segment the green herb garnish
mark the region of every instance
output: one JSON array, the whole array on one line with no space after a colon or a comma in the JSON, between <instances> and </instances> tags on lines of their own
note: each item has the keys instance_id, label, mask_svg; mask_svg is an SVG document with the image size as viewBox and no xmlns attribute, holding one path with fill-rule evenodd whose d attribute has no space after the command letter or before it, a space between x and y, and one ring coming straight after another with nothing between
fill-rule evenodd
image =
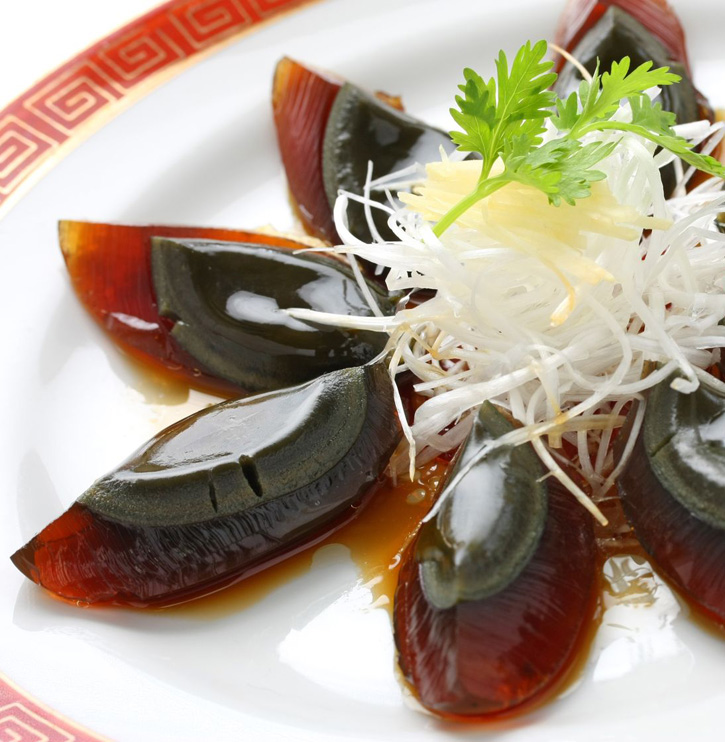
<instances>
[{"instance_id":1,"label":"green herb garnish","mask_svg":"<svg viewBox=\"0 0 725 742\"><path fill-rule=\"evenodd\" d=\"M646 62L630 72L630 60L627 56L601 75L598 68L590 81L583 80L577 90L564 99L549 89L557 79L552 62L543 60L548 50L546 42L540 41L533 45L528 41L518 52L510 68L503 50L496 61L496 76L486 81L471 69L464 69L465 82L459 88L463 94L455 97L458 108L451 109L451 114L463 131L451 131L451 137L461 151L480 153L483 159L481 174L476 188L443 216L433 230L439 236L474 204L510 182L518 182L534 187L546 194L550 202L557 206L563 201L570 204L591 194L591 183L607 177L594 166L614 151L618 142L582 142L582 138L593 132L611 130L634 133L675 154L689 164L709 174L725 178L725 167L714 158L693 151L693 144L674 132L675 116L650 99L646 90L679 82L681 78L666 67L652 69L652 62ZM614 117L624 99L631 103L632 121L617 121ZM559 136L542 143L548 117L552 122ZM500 158L504 170L491 177L492 166Z\"/></svg>"}]
</instances>

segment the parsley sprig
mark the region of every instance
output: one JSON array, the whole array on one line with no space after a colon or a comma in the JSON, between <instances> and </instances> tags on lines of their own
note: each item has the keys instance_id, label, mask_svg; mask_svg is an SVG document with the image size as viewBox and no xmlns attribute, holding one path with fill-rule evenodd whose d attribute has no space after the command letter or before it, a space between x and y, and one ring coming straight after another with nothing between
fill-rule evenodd
<instances>
[{"instance_id":1,"label":"parsley sprig","mask_svg":"<svg viewBox=\"0 0 725 742\"><path fill-rule=\"evenodd\" d=\"M475 189L441 218L433 230L439 236L474 204L510 182L520 182L542 191L555 206L590 196L592 183L607 177L595 166L614 151L618 142L582 141L588 134L610 130L634 133L673 153L689 164L709 174L725 178L725 167L712 157L695 152L692 144L674 132L675 116L650 99L645 91L679 82L680 78L666 67L653 69L653 62L647 62L630 71L630 59L626 56L601 75L598 67L590 81L582 81L578 89L563 99L550 89L557 78L552 62L544 59L547 52L547 42L540 41L533 45L529 41L520 49L510 67L503 50L496 61L496 76L486 81L472 69L464 69L464 80L451 115L463 131L451 131L451 137L460 150L480 154L482 158L481 174ZM620 121L615 115L624 99L629 101L632 113L631 121ZM557 133L544 144L543 137L549 117ZM492 177L492 167L500 159L504 169Z\"/></svg>"}]
</instances>

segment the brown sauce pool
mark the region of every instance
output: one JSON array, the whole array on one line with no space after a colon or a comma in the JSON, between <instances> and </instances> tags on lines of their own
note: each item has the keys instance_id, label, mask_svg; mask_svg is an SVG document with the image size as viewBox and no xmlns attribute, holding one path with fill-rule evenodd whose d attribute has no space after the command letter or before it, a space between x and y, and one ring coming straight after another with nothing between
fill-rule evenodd
<instances>
[{"instance_id":1,"label":"brown sauce pool","mask_svg":"<svg viewBox=\"0 0 725 742\"><path fill-rule=\"evenodd\" d=\"M375 607L385 607L391 612L402 553L417 531L421 520L431 507L435 493L447 468L447 462L437 460L417 470L415 482L409 482L406 475L395 486L389 479L354 519L320 542L286 560L217 593L186 604L160 610L173 611L196 617L215 618L239 611L253 604L290 581L301 576L309 570L316 550L329 544L341 544L347 547L360 572L361 581L372 590Z\"/></svg>"},{"instance_id":2,"label":"brown sauce pool","mask_svg":"<svg viewBox=\"0 0 725 742\"><path fill-rule=\"evenodd\" d=\"M404 474L396 486L389 479L354 519L320 542L284 561L216 593L185 604L156 610L170 611L196 619L215 619L241 611L305 574L311 567L315 552L325 545L342 544L347 548L360 573L360 581L372 591L374 607L385 608L392 615L395 592L403 553L414 537L422 519L431 507L449 465L448 461L438 459L418 469L412 484ZM587 664L591 648L602 619L602 600L599 596L593 617L579 642L575 658L550 690L535 702L518 711L490 720L467 720L467 725L481 725L487 728L504 728L518 723L517 719L552 701L581 679ZM637 543L625 521L615 494L606 508L611 525L597 534L601 566L611 553L620 553L625 546ZM396 664L396 674L408 697L416 697L415 689L408 684ZM599 577L600 595L606 586L604 578ZM572 507L580 506L572 498ZM451 723L441 720L440 724L447 725Z\"/></svg>"},{"instance_id":3,"label":"brown sauce pool","mask_svg":"<svg viewBox=\"0 0 725 742\"><path fill-rule=\"evenodd\" d=\"M212 619L242 611L310 570L316 550L329 545L344 545L360 572L360 581L371 590L375 607L385 607L391 614L402 554L418 530L421 521L432 505L441 482L445 476L450 462L438 459L416 470L416 480L411 483L404 474L396 485L388 479L357 517L323 540L287 559L218 592L181 605L146 610L171 611L199 618ZM600 594L607 590L607 582L601 574L605 562L612 556L628 555L644 561L651 561L640 545L625 517L615 490L596 502L609 521L607 526L595 525L600 576ZM567 682L577 679L587 660L587 651L599 627L602 611L598 610L579 657ZM580 506L572 498L572 507Z\"/></svg>"},{"instance_id":4,"label":"brown sauce pool","mask_svg":"<svg viewBox=\"0 0 725 742\"><path fill-rule=\"evenodd\" d=\"M318 543L270 567L218 592L181 605L156 609L212 618L234 613L254 604L282 586L306 573L311 567L315 552L324 546L336 544L346 546L359 571L361 582L372 590L375 607L386 607L391 613L402 554L415 535L422 519L430 509L449 466L449 461L439 458L417 469L415 481L411 483L405 473L395 485L389 478L355 518ZM596 503L610 522L607 526L595 525L600 571L608 557L625 554L648 560L625 516L614 488ZM572 497L572 507L579 507Z\"/></svg>"},{"instance_id":5,"label":"brown sauce pool","mask_svg":"<svg viewBox=\"0 0 725 742\"><path fill-rule=\"evenodd\" d=\"M254 604L291 581L302 576L310 569L316 550L326 545L341 544L347 548L359 571L361 582L372 590L374 607L384 607L391 615L402 554L417 532L421 520L431 507L449 464L440 459L416 470L416 482L410 483L404 475L396 486L388 481L354 520L344 526L321 542L290 558L217 593L186 604L157 610L171 611L198 619L214 619L238 612ZM590 650L601 623L604 602L601 596L610 590L601 570L609 556L628 554L645 560L645 555L625 518L616 493L612 491L597 503L610 521L607 527L597 525L595 529L598 549L598 564L600 573L598 606L591 622L581 641L575 660L550 692L523 713L528 713L555 698L579 681L589 660ZM498 726L512 724L522 714L513 714L510 720L497 719L484 724ZM416 695L397 670L398 678L409 695ZM620 593L615 597L626 600L630 595ZM572 507L580 507L572 498Z\"/></svg>"},{"instance_id":6,"label":"brown sauce pool","mask_svg":"<svg viewBox=\"0 0 725 742\"><path fill-rule=\"evenodd\" d=\"M342 545L346 547L360 574L360 582L372 591L373 607L385 608L391 616L402 555L415 536L422 520L431 507L450 463L441 458L419 468L414 482L408 481L406 473L396 484L387 479L357 516L322 541L268 568L218 592L178 606L140 609L170 612L198 620L213 620L243 611L309 571L316 551L326 545ZM643 593L644 588L637 579L625 580L626 588L614 590L604 575L604 565L611 556L631 556L639 563L652 563L652 559L644 552L625 516L615 489L595 501L609 522L606 527L595 522L595 536L597 544L599 580L598 606L579 644L575 659L552 688L536 702L503 718L468 723L485 725L487 729L507 728L541 706L551 702L580 681L589 660L590 651L604 614L605 594L616 601L646 603L654 596ZM149 380L142 390L148 401L167 403L171 399L182 401L189 391L183 382L168 382L163 375L148 377L147 363L136 361L137 378ZM709 620L672 585L677 598L688 607L687 615L706 631L722 639L723 631ZM415 697L415 690L407 684L396 664L397 676L407 695ZM572 498L571 507L580 507Z\"/></svg>"}]
</instances>

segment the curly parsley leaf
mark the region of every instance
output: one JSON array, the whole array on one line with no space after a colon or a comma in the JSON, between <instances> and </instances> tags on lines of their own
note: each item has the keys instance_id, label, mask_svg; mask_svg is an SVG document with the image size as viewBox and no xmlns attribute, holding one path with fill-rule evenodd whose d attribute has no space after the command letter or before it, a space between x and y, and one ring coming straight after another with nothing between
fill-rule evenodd
<instances>
[{"instance_id":1,"label":"curly parsley leaf","mask_svg":"<svg viewBox=\"0 0 725 742\"><path fill-rule=\"evenodd\" d=\"M574 127L579 117L579 94L575 91L570 94L566 99L559 98L555 101L556 113L552 115L552 124L560 131L569 131Z\"/></svg>"},{"instance_id":2,"label":"curly parsley leaf","mask_svg":"<svg viewBox=\"0 0 725 742\"><path fill-rule=\"evenodd\" d=\"M628 97L632 114L631 124L641 126L651 131L651 132L676 136L673 128L676 123L676 115L672 112L663 110L660 102L653 102L647 95L641 94Z\"/></svg>"},{"instance_id":3,"label":"curly parsley leaf","mask_svg":"<svg viewBox=\"0 0 725 742\"><path fill-rule=\"evenodd\" d=\"M613 62L611 70L600 75L598 67L590 82L585 81L580 87L578 96L581 104L581 110L573 124L568 130L570 135L575 138L581 137L588 127L595 126L598 122L610 120L619 109L622 100L641 95L651 88L670 85L679 82L681 78L664 67L653 69L653 62L646 62L630 72L630 57L625 57L619 62Z\"/></svg>"},{"instance_id":4,"label":"curly parsley leaf","mask_svg":"<svg viewBox=\"0 0 725 742\"><path fill-rule=\"evenodd\" d=\"M458 109L451 108L450 112L454 120L464 131L460 132L456 131L451 132L452 141L463 151L476 152L482 152L488 149L496 116L496 103L495 82L492 77L488 84L473 69L465 68L464 73L465 83L458 87L465 94L455 98Z\"/></svg>"},{"instance_id":5,"label":"curly parsley leaf","mask_svg":"<svg viewBox=\"0 0 725 742\"><path fill-rule=\"evenodd\" d=\"M618 142L592 142L584 145L578 140L562 138L551 140L527 154L517 154L515 144L505 152L506 173L511 181L516 181L536 188L546 194L553 205L559 206L562 201L574 206L576 200L589 196L591 192L591 184L607 177L604 172L594 169L595 165L614 151Z\"/></svg>"},{"instance_id":6,"label":"curly parsley leaf","mask_svg":"<svg viewBox=\"0 0 725 742\"><path fill-rule=\"evenodd\" d=\"M676 134L673 128L677 120L673 113L662 110L661 105L652 101L647 95L641 94L629 98L632 114L631 122L606 122L595 126L599 130L612 129L634 133L656 144L660 147L676 155L685 162L702 171L725 179L725 166L713 157L696 152L693 143Z\"/></svg>"},{"instance_id":7,"label":"curly parsley leaf","mask_svg":"<svg viewBox=\"0 0 725 742\"><path fill-rule=\"evenodd\" d=\"M681 78L665 67L653 69L653 62L647 62L632 70L630 59L626 56L601 75L598 66L590 80L581 81L578 89L563 99L548 89L556 79L551 62L544 60L547 50L546 41L540 41L533 45L529 41L519 50L510 68L502 51L496 61L496 77L486 81L471 69L464 70L464 84L458 86L463 95L456 96L457 108L451 109L452 116L463 131L451 131L451 137L461 150L479 153L483 159L481 175L475 189L442 217L433 230L440 236L466 209L512 181L527 184L545 193L552 204L573 203L590 195L592 183L605 178L605 174L594 167L613 152L619 142L582 142L587 134L609 130L634 133L673 153L689 164L709 174L725 178L725 167L712 157L695 152L693 144L674 132L675 116L653 101L646 91L678 82ZM619 120L615 115L624 99L629 101L632 114L630 121ZM559 135L543 143L548 118ZM501 160L503 171L491 177L493 164Z\"/></svg>"},{"instance_id":8,"label":"curly parsley leaf","mask_svg":"<svg viewBox=\"0 0 725 742\"><path fill-rule=\"evenodd\" d=\"M550 116L555 94L548 89L556 79L556 74L550 71L554 62L542 60L547 51L546 42L541 41L533 46L528 42L518 52L510 68L505 53L501 51L496 62L497 76L486 81L471 69L464 69L464 84L458 86L463 95L456 96L457 109L450 109L452 117L463 131L452 131L451 137L461 150L480 153L483 157L483 171L487 177L494 163L503 150L506 143L514 137L526 135L535 145L541 142L540 136L545 130L544 120Z\"/></svg>"}]
</instances>

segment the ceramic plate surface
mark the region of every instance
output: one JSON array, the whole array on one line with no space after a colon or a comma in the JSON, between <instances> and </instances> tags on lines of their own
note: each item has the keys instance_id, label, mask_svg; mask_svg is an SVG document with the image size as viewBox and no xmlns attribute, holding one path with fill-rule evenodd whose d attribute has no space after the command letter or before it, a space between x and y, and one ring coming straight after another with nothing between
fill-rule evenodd
<instances>
[{"instance_id":1,"label":"ceramic plate surface","mask_svg":"<svg viewBox=\"0 0 725 742\"><path fill-rule=\"evenodd\" d=\"M70 288L55 236L58 218L129 223L175 223L253 228L268 224L284 230L294 226L275 138L269 101L273 66L283 54L334 71L361 85L401 94L410 113L448 128L447 110L465 65L489 74L499 47L514 52L524 40L551 36L563 2L536 0L444 0L330 0L295 11L214 54L158 88L87 139L36 185L0 222L4 261L0 277L3 334L0 517L0 671L36 698L94 732L117 740L215 740L346 740L548 742L611 740L635 742L720 739L725 699L725 642L691 621L669 589L642 567L638 578L642 593L658 599L610 601L580 679L564 696L532 714L496 728L445 725L414 707L397 682L389 612L373 605L372 594L343 547L325 547L317 552L312 568L237 609L166 611L85 610L58 602L21 577L6 557L68 506L96 478L112 468L157 430L210 402L203 394L158 385L141 374L115 349L83 311ZM719 0L674 3L687 30L696 81L716 106L725 106L725 5Z\"/></svg>"}]
</instances>

